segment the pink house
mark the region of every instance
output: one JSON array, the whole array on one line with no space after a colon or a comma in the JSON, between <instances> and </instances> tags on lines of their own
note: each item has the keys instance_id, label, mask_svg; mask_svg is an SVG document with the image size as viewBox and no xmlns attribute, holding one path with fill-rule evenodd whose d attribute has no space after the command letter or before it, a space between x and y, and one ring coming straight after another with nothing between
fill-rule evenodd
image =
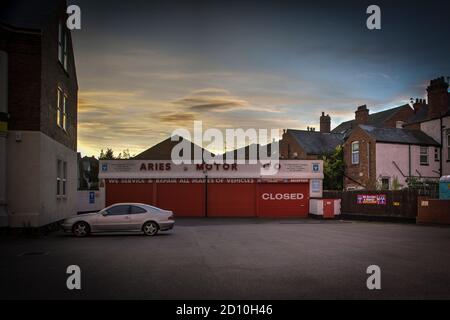
<instances>
[{"instance_id":1,"label":"pink house","mask_svg":"<svg viewBox=\"0 0 450 320\"><path fill-rule=\"evenodd\" d=\"M351 133L344 144L344 159L346 164L344 182L344 188L348 190L355 189L399 189L407 186L408 180L412 179L431 180L437 180L440 176L440 165L439 158L440 144L420 130L411 130L399 128L381 128L365 125L359 125Z\"/></svg>"}]
</instances>

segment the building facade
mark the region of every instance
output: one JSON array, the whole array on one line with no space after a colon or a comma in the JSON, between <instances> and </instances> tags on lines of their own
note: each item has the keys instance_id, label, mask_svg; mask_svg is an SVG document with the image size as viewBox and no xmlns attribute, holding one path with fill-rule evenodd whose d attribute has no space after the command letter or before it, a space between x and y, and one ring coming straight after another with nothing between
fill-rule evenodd
<instances>
[{"instance_id":1,"label":"building facade","mask_svg":"<svg viewBox=\"0 0 450 320\"><path fill-rule=\"evenodd\" d=\"M77 99L78 89L71 35L65 24L67 18L65 1L28 2L18 1L3 1L0 16L0 50L2 58L2 70L6 70L7 98L2 100L2 114L8 115L4 119L2 140L0 147L4 148L4 160L2 171L6 173L3 183L3 209L2 226L17 227L40 227L60 220L76 213L77 165Z\"/></svg>"},{"instance_id":2,"label":"building facade","mask_svg":"<svg viewBox=\"0 0 450 320\"><path fill-rule=\"evenodd\" d=\"M400 189L406 187L410 179L417 179L438 180L440 176L439 167L439 160L434 157L440 147L440 144L420 130L412 130L396 128L379 128L366 125L358 125L346 139L343 147L344 151L345 172L344 179L344 189L348 190L359 189Z\"/></svg>"}]
</instances>

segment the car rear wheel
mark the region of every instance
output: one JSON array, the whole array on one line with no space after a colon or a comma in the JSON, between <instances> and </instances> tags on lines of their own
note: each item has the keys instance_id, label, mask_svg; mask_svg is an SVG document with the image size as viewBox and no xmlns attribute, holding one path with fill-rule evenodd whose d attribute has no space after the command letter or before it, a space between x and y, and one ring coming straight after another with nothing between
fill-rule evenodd
<instances>
[{"instance_id":1,"label":"car rear wheel","mask_svg":"<svg viewBox=\"0 0 450 320\"><path fill-rule=\"evenodd\" d=\"M144 234L148 236L152 236L156 235L159 229L159 226L154 222L148 222L144 224L143 229Z\"/></svg>"},{"instance_id":2,"label":"car rear wheel","mask_svg":"<svg viewBox=\"0 0 450 320\"><path fill-rule=\"evenodd\" d=\"M76 237L85 237L90 234L90 229L89 225L85 222L77 222L73 227L73 232Z\"/></svg>"}]
</instances>

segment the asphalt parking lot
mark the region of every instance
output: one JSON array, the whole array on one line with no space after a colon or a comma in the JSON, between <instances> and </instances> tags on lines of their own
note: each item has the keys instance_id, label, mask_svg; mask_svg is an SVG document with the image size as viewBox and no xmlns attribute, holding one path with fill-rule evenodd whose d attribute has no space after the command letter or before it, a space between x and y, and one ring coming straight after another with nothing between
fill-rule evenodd
<instances>
[{"instance_id":1,"label":"asphalt parking lot","mask_svg":"<svg viewBox=\"0 0 450 320\"><path fill-rule=\"evenodd\" d=\"M352 298L356 299L401 298L450 298L450 228L388 223L310 220L216 219L179 219L174 230L152 237L135 234L96 235L80 239L58 232L42 238L34 239L14 236L2 236L0 243L0 299L24 298L55 299L304 299ZM69 291L66 286L66 267L77 264L81 269L82 289ZM368 290L366 286L366 267L377 264L381 269L381 290Z\"/></svg>"}]
</instances>

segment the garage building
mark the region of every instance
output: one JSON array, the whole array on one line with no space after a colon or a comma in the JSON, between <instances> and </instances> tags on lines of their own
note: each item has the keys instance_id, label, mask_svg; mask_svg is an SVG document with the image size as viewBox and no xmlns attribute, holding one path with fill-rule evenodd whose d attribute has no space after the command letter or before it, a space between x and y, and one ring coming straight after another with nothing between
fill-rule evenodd
<instances>
[{"instance_id":1,"label":"garage building","mask_svg":"<svg viewBox=\"0 0 450 320\"><path fill-rule=\"evenodd\" d=\"M322 198L323 162L319 160L280 160L280 167L277 174L269 176L261 175L261 164L197 164L175 165L171 160L104 160L100 161L100 172L99 177L105 189L105 205L109 205L121 202L134 202L145 203L173 211L176 216L191 217L307 217L310 211L309 204L311 198Z\"/></svg>"}]
</instances>

